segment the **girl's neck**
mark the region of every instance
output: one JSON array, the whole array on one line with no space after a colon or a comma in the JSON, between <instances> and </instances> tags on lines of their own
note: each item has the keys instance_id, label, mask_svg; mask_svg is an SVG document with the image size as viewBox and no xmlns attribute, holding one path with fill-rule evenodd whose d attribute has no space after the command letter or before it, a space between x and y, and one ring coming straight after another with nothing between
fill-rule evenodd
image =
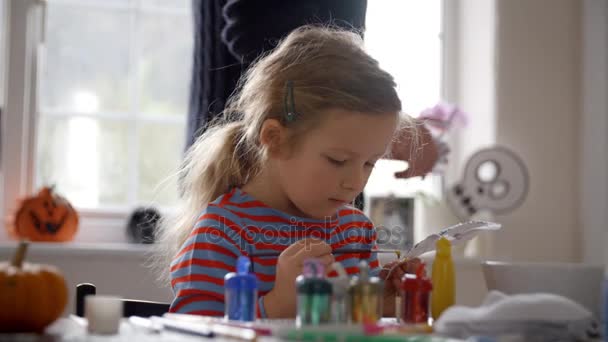
<instances>
[{"instance_id":1,"label":"girl's neck","mask_svg":"<svg viewBox=\"0 0 608 342\"><path fill-rule=\"evenodd\" d=\"M268 206L288 214L300 217L308 217L308 215L299 210L288 197L276 181L277 178L272 176L268 169L263 169L258 175L241 187L242 190Z\"/></svg>"}]
</instances>

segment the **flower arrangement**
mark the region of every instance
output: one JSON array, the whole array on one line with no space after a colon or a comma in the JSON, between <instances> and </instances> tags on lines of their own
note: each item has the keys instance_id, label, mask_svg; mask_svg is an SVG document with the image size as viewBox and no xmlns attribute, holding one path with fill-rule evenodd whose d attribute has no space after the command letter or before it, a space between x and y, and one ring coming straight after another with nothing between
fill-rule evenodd
<instances>
[{"instance_id":1,"label":"flower arrangement","mask_svg":"<svg viewBox=\"0 0 608 342\"><path fill-rule=\"evenodd\" d=\"M440 137L447 132L454 126L465 126L468 122L468 114L460 109L458 106L444 102L440 102L432 107L424 109L417 118L422 121L428 129L436 133Z\"/></svg>"}]
</instances>

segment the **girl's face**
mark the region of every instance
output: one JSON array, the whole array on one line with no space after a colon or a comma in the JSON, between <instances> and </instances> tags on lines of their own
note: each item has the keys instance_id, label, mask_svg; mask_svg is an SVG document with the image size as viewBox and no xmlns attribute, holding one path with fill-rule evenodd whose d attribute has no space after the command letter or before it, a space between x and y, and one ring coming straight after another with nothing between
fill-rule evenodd
<instances>
[{"instance_id":1,"label":"girl's face","mask_svg":"<svg viewBox=\"0 0 608 342\"><path fill-rule=\"evenodd\" d=\"M307 216L320 219L333 216L340 207L353 201L363 190L377 160L384 155L396 129L398 118L397 113L370 114L336 110L329 110L324 121L302 137L286 156L276 161L278 180L287 198L296 209Z\"/></svg>"}]
</instances>

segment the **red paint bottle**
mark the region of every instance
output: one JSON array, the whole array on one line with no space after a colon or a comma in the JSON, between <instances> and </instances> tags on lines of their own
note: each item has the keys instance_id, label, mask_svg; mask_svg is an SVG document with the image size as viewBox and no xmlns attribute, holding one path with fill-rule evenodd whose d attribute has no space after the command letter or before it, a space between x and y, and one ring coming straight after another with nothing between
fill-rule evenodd
<instances>
[{"instance_id":1,"label":"red paint bottle","mask_svg":"<svg viewBox=\"0 0 608 342\"><path fill-rule=\"evenodd\" d=\"M401 289L402 301L402 322L405 323L415 324L420 323L427 323L430 316L430 297L432 290L432 283L424 274L424 264L421 264L416 274L405 274L402 279Z\"/></svg>"}]
</instances>

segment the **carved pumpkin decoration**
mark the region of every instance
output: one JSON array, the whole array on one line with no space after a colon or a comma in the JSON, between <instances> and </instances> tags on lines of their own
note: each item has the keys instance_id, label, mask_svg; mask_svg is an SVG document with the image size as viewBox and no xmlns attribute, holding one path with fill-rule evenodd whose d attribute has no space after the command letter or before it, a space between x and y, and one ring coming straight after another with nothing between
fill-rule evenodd
<instances>
[{"instance_id":1,"label":"carved pumpkin decoration","mask_svg":"<svg viewBox=\"0 0 608 342\"><path fill-rule=\"evenodd\" d=\"M23 201L15 216L14 223L14 233L18 238L27 239L33 241L42 241L63 242L72 240L78 228L78 214L66 199L54 193L52 188L45 187L40 190L37 196L28 198Z\"/></svg>"},{"instance_id":2,"label":"carved pumpkin decoration","mask_svg":"<svg viewBox=\"0 0 608 342\"><path fill-rule=\"evenodd\" d=\"M32 332L42 333L47 326L61 316L66 306L68 297L68 290L64 279L57 269L53 266L24 263L28 243L22 241L11 263L5 262L0 262L0 309L0 333Z\"/></svg>"}]
</instances>

